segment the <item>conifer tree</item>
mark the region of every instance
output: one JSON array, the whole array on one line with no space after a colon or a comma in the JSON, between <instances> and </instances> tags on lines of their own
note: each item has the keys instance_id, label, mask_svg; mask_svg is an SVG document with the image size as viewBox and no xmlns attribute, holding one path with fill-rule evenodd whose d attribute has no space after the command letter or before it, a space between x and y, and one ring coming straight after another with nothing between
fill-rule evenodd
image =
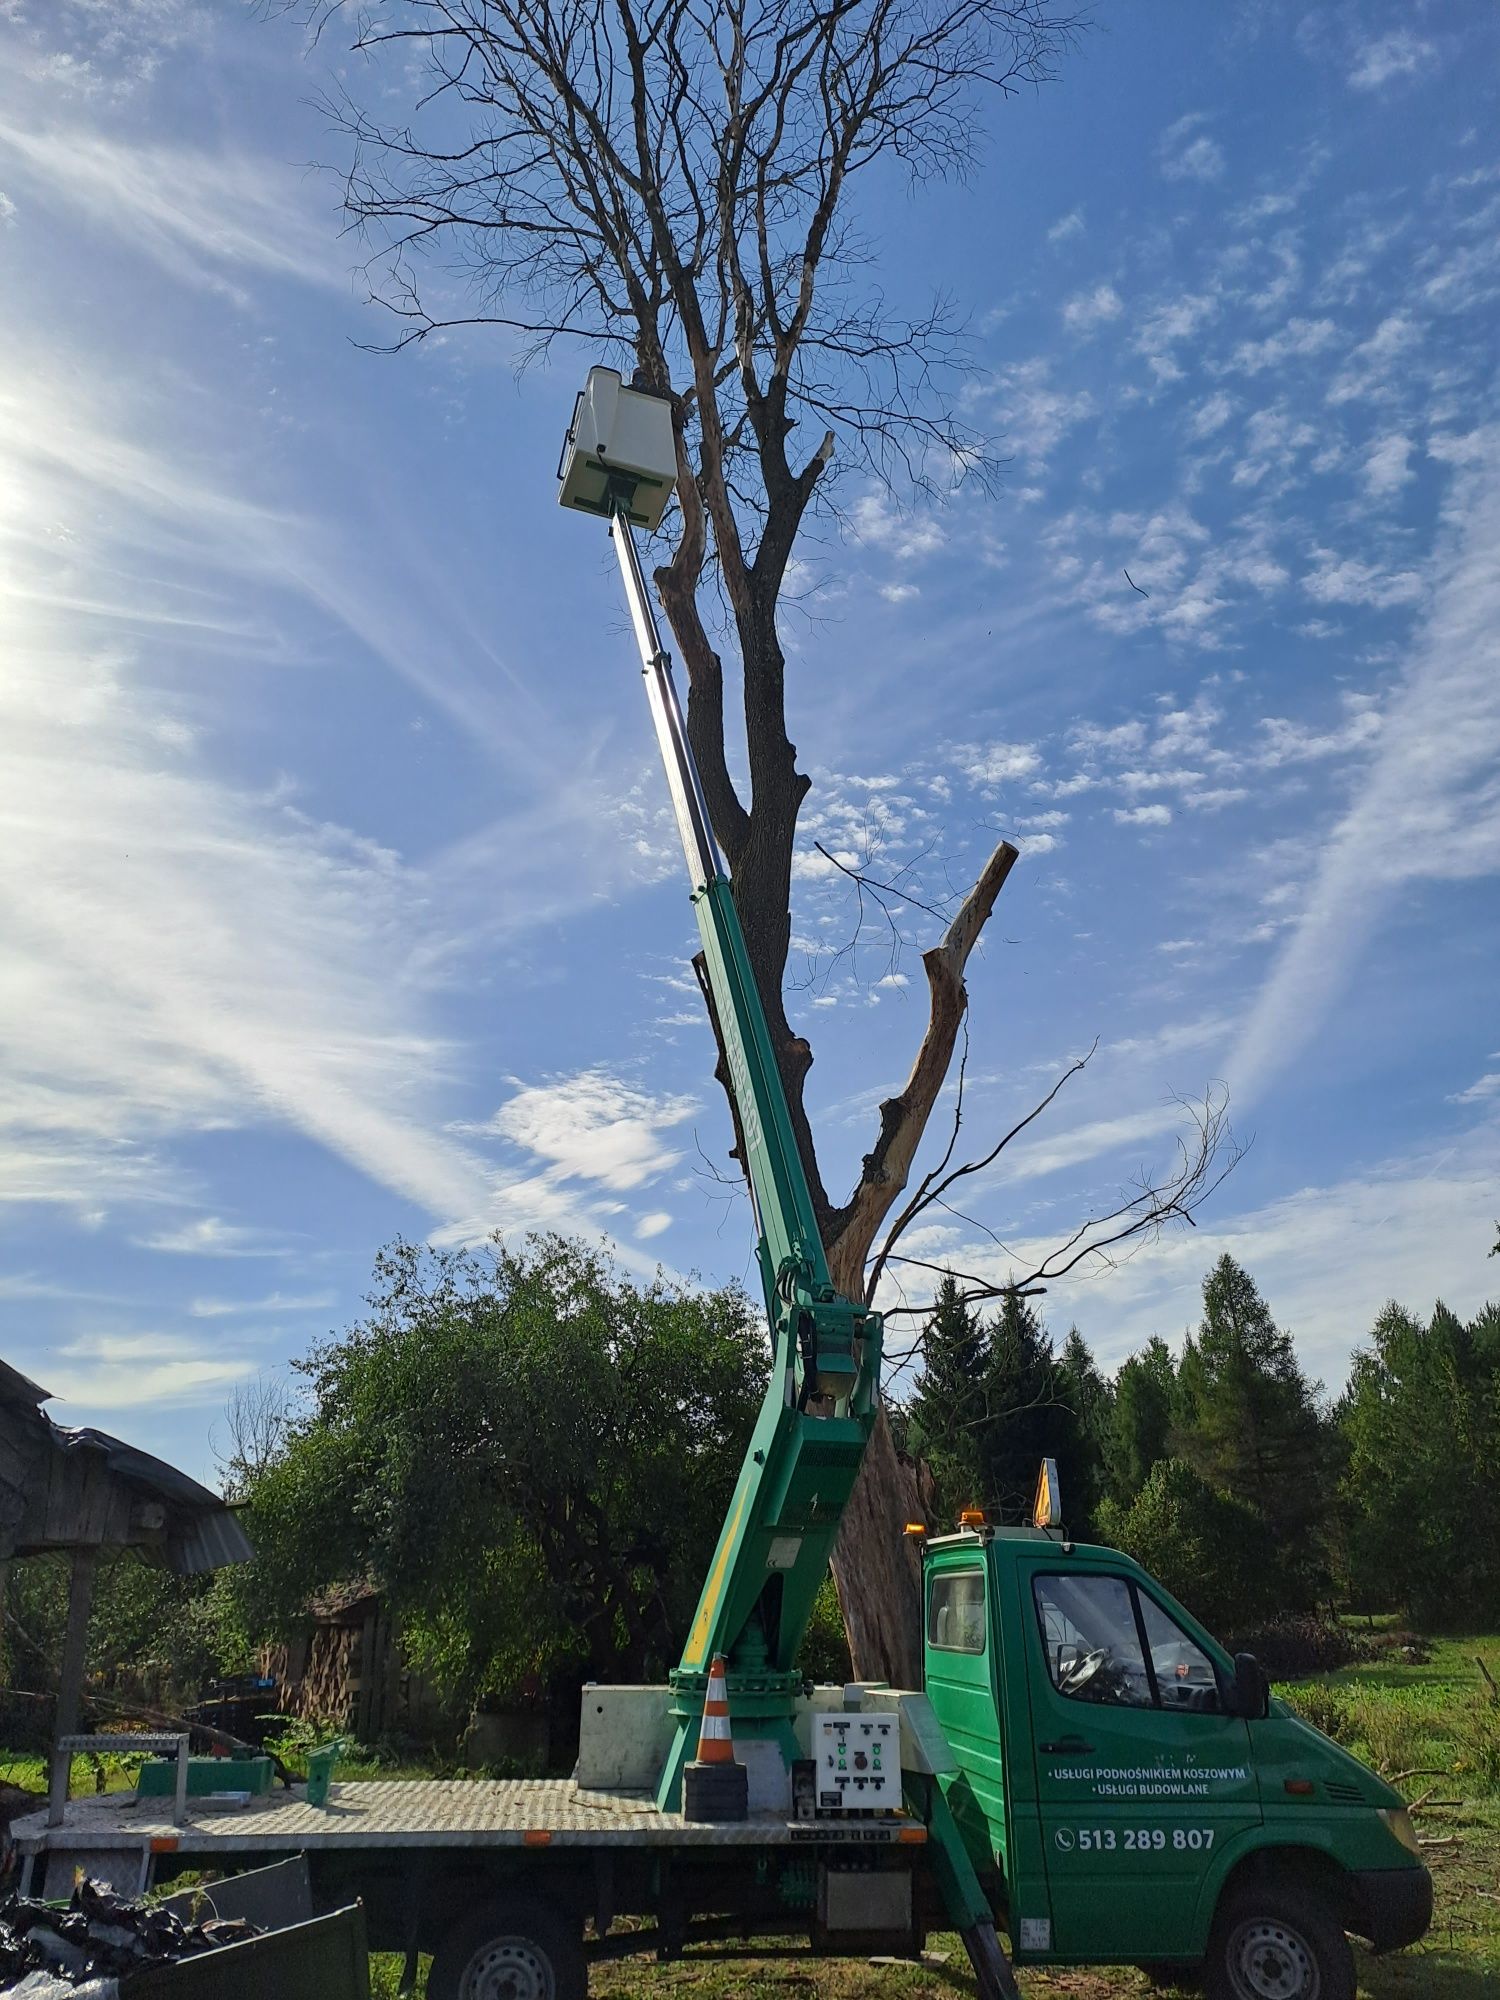
<instances>
[{"instance_id":1,"label":"conifer tree","mask_svg":"<svg viewBox=\"0 0 1500 2000\"><path fill-rule=\"evenodd\" d=\"M985 1420L981 1435L981 1466L985 1506L998 1518L1015 1522L1028 1514L1042 1456L1066 1457L1068 1452L1059 1452L1059 1431L1067 1428L1072 1413L1062 1408L1057 1366L1043 1321L1027 1300L1008 1293L990 1327L989 1362L984 1382ZM1071 1506L1065 1483L1064 1506Z\"/></svg>"},{"instance_id":2,"label":"conifer tree","mask_svg":"<svg viewBox=\"0 0 1500 2000\"><path fill-rule=\"evenodd\" d=\"M1057 1365L1061 1400L1071 1412L1076 1429L1071 1477L1073 1487L1063 1486L1068 1519L1078 1532L1091 1531L1099 1505L1107 1490L1106 1460L1112 1431L1113 1389L1098 1367L1083 1335L1073 1326L1066 1339Z\"/></svg>"},{"instance_id":3,"label":"conifer tree","mask_svg":"<svg viewBox=\"0 0 1500 2000\"><path fill-rule=\"evenodd\" d=\"M1144 1348L1121 1366L1114 1383L1106 1459L1110 1495L1121 1506L1129 1506L1144 1486L1154 1467L1171 1454L1170 1436L1177 1391L1175 1362L1164 1340L1154 1335Z\"/></svg>"},{"instance_id":4,"label":"conifer tree","mask_svg":"<svg viewBox=\"0 0 1500 2000\"><path fill-rule=\"evenodd\" d=\"M1323 1570L1321 1535L1333 1498L1317 1392L1301 1371L1289 1334L1277 1327L1251 1276L1226 1253L1209 1273L1204 1285L1204 1315L1196 1337L1189 1337L1178 1373L1178 1397L1173 1432L1175 1450L1212 1486L1249 1506L1268 1525L1285 1558L1289 1609L1314 1598Z\"/></svg>"},{"instance_id":5,"label":"conifer tree","mask_svg":"<svg viewBox=\"0 0 1500 2000\"><path fill-rule=\"evenodd\" d=\"M1500 1615L1500 1312L1490 1306L1467 1326L1439 1302L1428 1324L1392 1302L1377 1319L1370 1346L1357 1354L1338 1418L1349 1452L1344 1482L1351 1595L1361 1608L1399 1608L1428 1626L1479 1621Z\"/></svg>"},{"instance_id":6,"label":"conifer tree","mask_svg":"<svg viewBox=\"0 0 1500 2000\"><path fill-rule=\"evenodd\" d=\"M927 1461L936 1485L941 1517L946 1521L979 1499L981 1483L980 1436L986 1414L985 1381L989 1363L989 1340L978 1314L966 1301L956 1280L946 1276L939 1285L923 1338L923 1373L906 1409L905 1444L910 1453Z\"/></svg>"}]
</instances>

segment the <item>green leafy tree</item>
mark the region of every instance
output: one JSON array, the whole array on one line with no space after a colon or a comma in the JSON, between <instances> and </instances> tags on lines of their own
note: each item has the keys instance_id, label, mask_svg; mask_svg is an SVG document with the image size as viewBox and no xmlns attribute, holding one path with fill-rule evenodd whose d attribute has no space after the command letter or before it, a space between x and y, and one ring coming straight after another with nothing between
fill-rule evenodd
<instances>
[{"instance_id":1,"label":"green leafy tree","mask_svg":"<svg viewBox=\"0 0 1500 2000\"><path fill-rule=\"evenodd\" d=\"M766 1354L758 1316L738 1289L702 1294L628 1281L597 1250L550 1235L479 1254L437 1253L399 1242L380 1255L366 1319L303 1362L311 1406L251 1485L250 1527L259 1555L238 1584L244 1624L255 1635L294 1628L318 1590L349 1577L372 1577L388 1595L409 1657L463 1704L484 1693L566 1686L588 1676L634 1681L661 1676L676 1660L765 1385Z\"/></svg>"},{"instance_id":2,"label":"green leafy tree","mask_svg":"<svg viewBox=\"0 0 1500 2000\"><path fill-rule=\"evenodd\" d=\"M1129 1507L1106 1501L1101 1510L1101 1531L1107 1541L1131 1554L1216 1635L1229 1636L1285 1609L1277 1546L1266 1524L1251 1507L1211 1486L1181 1458L1159 1460Z\"/></svg>"},{"instance_id":3,"label":"green leafy tree","mask_svg":"<svg viewBox=\"0 0 1500 2000\"><path fill-rule=\"evenodd\" d=\"M1177 1394L1176 1369L1170 1350L1161 1338L1153 1336L1145 1348L1124 1362L1115 1379L1106 1455L1109 1490L1114 1501L1127 1507L1144 1486L1153 1468L1171 1454L1171 1430Z\"/></svg>"},{"instance_id":4,"label":"green leafy tree","mask_svg":"<svg viewBox=\"0 0 1500 2000\"><path fill-rule=\"evenodd\" d=\"M1392 1302L1378 1318L1369 1346L1357 1353L1338 1419L1349 1455L1343 1482L1350 1590L1356 1604L1400 1608L1424 1625L1439 1626L1500 1616L1500 1311L1490 1306L1467 1326L1440 1303L1427 1324Z\"/></svg>"},{"instance_id":5,"label":"green leafy tree","mask_svg":"<svg viewBox=\"0 0 1500 2000\"><path fill-rule=\"evenodd\" d=\"M1303 1375L1289 1334L1277 1327L1251 1276L1226 1254L1204 1280L1204 1315L1196 1336L1189 1338L1177 1375L1178 1395L1172 1434L1174 1448L1213 1488L1246 1504L1271 1530L1280 1553L1288 1609L1302 1609L1315 1598L1326 1574L1322 1532L1334 1499L1332 1464L1316 1389Z\"/></svg>"}]
</instances>

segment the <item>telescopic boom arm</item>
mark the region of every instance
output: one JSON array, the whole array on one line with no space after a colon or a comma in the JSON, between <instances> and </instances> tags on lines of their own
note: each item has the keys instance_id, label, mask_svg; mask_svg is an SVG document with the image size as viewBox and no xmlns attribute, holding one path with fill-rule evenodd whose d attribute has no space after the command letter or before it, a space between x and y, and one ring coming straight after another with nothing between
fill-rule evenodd
<instances>
[{"instance_id":1,"label":"telescopic boom arm","mask_svg":"<svg viewBox=\"0 0 1500 2000\"><path fill-rule=\"evenodd\" d=\"M670 404L599 366L578 397L559 467L560 503L610 522L683 847L703 949L706 993L725 1053L754 1211L771 1340L771 1377L670 1694L676 1734L656 1794L662 1811L678 1808L684 1766L697 1735L712 1657L726 1654L736 1743L774 1742L787 1772L802 1754L792 1722L802 1681L796 1658L874 1422L880 1385L881 1315L839 1294L832 1283L761 1000L728 880L720 858L631 525L657 526L676 480ZM936 1788L926 1803L934 1872L975 1970L980 2000L1020 2000L985 1897L944 1794Z\"/></svg>"},{"instance_id":2,"label":"telescopic boom arm","mask_svg":"<svg viewBox=\"0 0 1500 2000\"><path fill-rule=\"evenodd\" d=\"M794 1663L875 1416L882 1334L879 1314L841 1296L832 1284L760 998L728 880L713 833L625 504L611 505L610 524L643 665L647 693L685 853L703 949L707 989L725 1050L758 1232L758 1254L770 1325L773 1374L673 1685L680 1721L678 1749L662 1786L663 1803L674 1796L712 1655L724 1651L730 1661L737 1727L760 1707L763 1730L795 1757L789 1707L801 1680Z\"/></svg>"}]
</instances>

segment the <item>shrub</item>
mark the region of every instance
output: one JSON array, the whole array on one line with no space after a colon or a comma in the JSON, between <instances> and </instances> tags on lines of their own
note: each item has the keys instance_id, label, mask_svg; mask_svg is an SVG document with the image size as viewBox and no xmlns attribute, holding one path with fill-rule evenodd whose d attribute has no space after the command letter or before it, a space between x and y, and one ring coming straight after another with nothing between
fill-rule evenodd
<instances>
[{"instance_id":1,"label":"shrub","mask_svg":"<svg viewBox=\"0 0 1500 2000\"><path fill-rule=\"evenodd\" d=\"M1427 1749L1433 1738L1443 1735L1449 1717L1427 1706L1383 1694L1359 1694L1350 1699L1349 1720L1354 1742L1364 1751L1370 1764L1389 1780L1422 1767L1429 1762Z\"/></svg>"},{"instance_id":2,"label":"shrub","mask_svg":"<svg viewBox=\"0 0 1500 2000\"><path fill-rule=\"evenodd\" d=\"M1500 1707L1487 1692L1449 1712L1449 1725L1455 1744L1454 1770L1456 1775L1470 1776L1488 1786L1500 1786Z\"/></svg>"},{"instance_id":3,"label":"shrub","mask_svg":"<svg viewBox=\"0 0 1500 2000\"><path fill-rule=\"evenodd\" d=\"M1287 1702L1300 1717L1325 1735L1338 1742L1348 1743L1352 1735L1348 1696L1341 1690L1318 1683L1303 1687L1283 1689L1282 1693Z\"/></svg>"},{"instance_id":4,"label":"shrub","mask_svg":"<svg viewBox=\"0 0 1500 2000\"><path fill-rule=\"evenodd\" d=\"M1372 1657L1372 1647L1339 1622L1313 1613L1280 1618L1241 1632L1225 1642L1231 1651L1252 1651L1273 1681L1294 1680L1346 1666L1355 1661Z\"/></svg>"}]
</instances>

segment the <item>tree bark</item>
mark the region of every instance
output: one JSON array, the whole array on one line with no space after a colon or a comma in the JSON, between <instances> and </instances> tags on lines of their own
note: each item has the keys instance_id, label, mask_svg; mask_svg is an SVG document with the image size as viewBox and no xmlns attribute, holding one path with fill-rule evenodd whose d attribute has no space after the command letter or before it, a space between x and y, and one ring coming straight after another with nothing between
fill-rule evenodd
<instances>
[{"instance_id":1,"label":"tree bark","mask_svg":"<svg viewBox=\"0 0 1500 2000\"><path fill-rule=\"evenodd\" d=\"M854 1678L887 1681L897 1687L916 1689L922 1686L922 1538L905 1533L907 1523L920 1524L926 1532L936 1528L934 1483L926 1466L898 1452L884 1408L880 1409L854 1491L846 1507L832 1561L834 1579L849 1642Z\"/></svg>"}]
</instances>

